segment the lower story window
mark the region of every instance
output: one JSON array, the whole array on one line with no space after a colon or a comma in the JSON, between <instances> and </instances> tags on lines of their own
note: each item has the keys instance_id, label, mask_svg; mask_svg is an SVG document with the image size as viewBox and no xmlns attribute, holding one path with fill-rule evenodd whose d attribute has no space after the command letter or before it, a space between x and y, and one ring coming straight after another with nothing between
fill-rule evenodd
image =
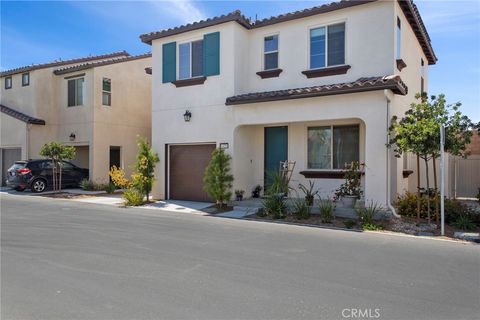
<instances>
[{"instance_id":1,"label":"lower story window","mask_svg":"<svg viewBox=\"0 0 480 320\"><path fill-rule=\"evenodd\" d=\"M359 161L359 125L343 125L341 126L321 126L308 128L308 169L343 169L347 163L354 161Z\"/></svg>"}]
</instances>

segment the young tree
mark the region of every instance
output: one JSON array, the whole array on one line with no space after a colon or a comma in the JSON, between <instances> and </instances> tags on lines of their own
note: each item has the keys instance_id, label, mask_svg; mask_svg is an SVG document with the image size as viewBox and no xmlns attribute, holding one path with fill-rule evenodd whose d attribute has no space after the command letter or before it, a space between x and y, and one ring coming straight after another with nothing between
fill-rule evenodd
<instances>
[{"instance_id":1,"label":"young tree","mask_svg":"<svg viewBox=\"0 0 480 320\"><path fill-rule=\"evenodd\" d=\"M472 134L471 129L474 128L474 124L458 110L461 104L460 103L450 104L446 104L445 96L441 94L437 97L432 95L429 101L425 93L423 95L417 94L416 96L417 102L412 103L410 108L401 120L397 121L397 117L393 117L389 131L390 139L389 146L393 147L397 157L406 151L414 154L425 161L427 191L430 196L429 165L429 160L435 160L439 156L440 140L440 128L442 124L446 127L445 134L445 150L453 155L466 156L468 155L465 150ZM430 223L430 207L428 204L428 219ZM420 186L418 186L418 198L420 198ZM434 170L436 174L436 168Z\"/></svg>"},{"instance_id":2,"label":"young tree","mask_svg":"<svg viewBox=\"0 0 480 320\"><path fill-rule=\"evenodd\" d=\"M225 153L224 149L217 149L212 152L212 157L205 171L204 180L204 189L210 196L216 200L217 206L222 206L231 198L232 192L230 191L232 187L233 177L230 173L230 164L231 156Z\"/></svg>"},{"instance_id":3,"label":"young tree","mask_svg":"<svg viewBox=\"0 0 480 320\"><path fill-rule=\"evenodd\" d=\"M61 190L63 160L69 160L75 158L75 147L63 145L62 143L56 142L52 142L43 145L40 151L40 155L48 158L52 161L53 169L52 167L53 186L53 190Z\"/></svg>"},{"instance_id":4,"label":"young tree","mask_svg":"<svg viewBox=\"0 0 480 320\"><path fill-rule=\"evenodd\" d=\"M138 148L138 152L135 165L134 166L135 172L132 176L132 183L134 188L147 198L147 203L149 200L149 195L152 189L153 184L155 180L154 172L156 165L159 161L158 153L154 153L145 138L139 137L137 144Z\"/></svg>"}]
</instances>

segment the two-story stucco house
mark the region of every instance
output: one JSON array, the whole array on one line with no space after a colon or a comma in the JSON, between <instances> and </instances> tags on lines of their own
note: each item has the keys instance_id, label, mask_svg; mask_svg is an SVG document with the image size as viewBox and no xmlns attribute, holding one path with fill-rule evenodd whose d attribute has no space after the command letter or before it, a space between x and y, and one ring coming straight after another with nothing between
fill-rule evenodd
<instances>
[{"instance_id":1,"label":"two-story stucco house","mask_svg":"<svg viewBox=\"0 0 480 320\"><path fill-rule=\"evenodd\" d=\"M115 53L34 65L1 72L1 111L0 115L1 133L1 150L2 176L14 160L39 158L39 151L43 144L53 141L61 142L76 147L76 158L72 162L83 168L89 168L91 180L99 182L108 181L108 172L111 165L120 165L130 172L130 165L136 160L136 135L151 138L151 78L145 72L145 68L151 64L151 54L132 56L123 51Z\"/></svg>"},{"instance_id":2,"label":"two-story stucco house","mask_svg":"<svg viewBox=\"0 0 480 320\"><path fill-rule=\"evenodd\" d=\"M141 40L152 46L152 144L161 157L154 194L159 198L199 200L207 199L202 182L203 173L211 152L216 147L224 148L231 155L235 189L251 190L255 185L264 185L266 171L278 170L280 161L288 160L296 163L291 182L292 188L312 178L323 196L331 195L342 182L344 164L355 160L365 164L362 181L365 199L387 206L395 194L408 187L410 178L403 178L402 172L409 163L408 159L396 159L386 147L388 126L392 115L403 115L417 92L427 89L428 77L427 66L437 63L428 34L414 3L408 1L343 1L252 22L236 11L226 15L162 31L141 35Z\"/></svg>"}]
</instances>

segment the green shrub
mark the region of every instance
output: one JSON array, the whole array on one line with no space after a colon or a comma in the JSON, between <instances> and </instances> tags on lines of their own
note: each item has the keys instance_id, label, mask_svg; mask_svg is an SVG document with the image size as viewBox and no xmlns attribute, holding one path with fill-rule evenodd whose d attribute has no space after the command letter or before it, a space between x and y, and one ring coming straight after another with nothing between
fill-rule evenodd
<instances>
[{"instance_id":1,"label":"green shrub","mask_svg":"<svg viewBox=\"0 0 480 320\"><path fill-rule=\"evenodd\" d=\"M315 185L314 181L310 180L308 181L309 185L308 187L302 184L299 184L299 189L304 193L306 202L308 206L312 206L314 201L314 197L318 194L318 190L314 191L313 190Z\"/></svg>"},{"instance_id":2,"label":"green shrub","mask_svg":"<svg viewBox=\"0 0 480 320\"><path fill-rule=\"evenodd\" d=\"M144 195L140 192L134 188L130 188L125 191L124 192L122 196L124 200L125 205L128 206L138 206L143 204L144 200Z\"/></svg>"},{"instance_id":3,"label":"green shrub","mask_svg":"<svg viewBox=\"0 0 480 320\"><path fill-rule=\"evenodd\" d=\"M416 193L406 192L404 194L398 196L394 204L397 209L397 213L402 216L413 217L417 217L417 199L418 197ZM427 213L428 203L426 197L421 197L420 206L420 218L427 218ZM431 212L434 212L435 208L434 206L434 202L431 202Z\"/></svg>"},{"instance_id":4,"label":"green shrub","mask_svg":"<svg viewBox=\"0 0 480 320\"><path fill-rule=\"evenodd\" d=\"M458 216L453 224L456 227L462 230L474 230L476 226L475 225L472 220L468 215L463 215L463 214Z\"/></svg>"},{"instance_id":5,"label":"green shrub","mask_svg":"<svg viewBox=\"0 0 480 320\"><path fill-rule=\"evenodd\" d=\"M308 204L306 199L302 198L296 198L294 201L293 206L293 210L295 215L299 220L304 219L308 219L310 215L310 212Z\"/></svg>"},{"instance_id":6,"label":"green shrub","mask_svg":"<svg viewBox=\"0 0 480 320\"><path fill-rule=\"evenodd\" d=\"M269 195L263 200L263 204L265 213L265 215L269 215L273 217L275 219L282 219L286 217L287 213L287 207L286 202L283 196L275 195Z\"/></svg>"},{"instance_id":7,"label":"green shrub","mask_svg":"<svg viewBox=\"0 0 480 320\"><path fill-rule=\"evenodd\" d=\"M363 230L372 230L370 231L382 230L383 228L382 226L374 223L366 223L362 225Z\"/></svg>"},{"instance_id":8,"label":"green shrub","mask_svg":"<svg viewBox=\"0 0 480 320\"><path fill-rule=\"evenodd\" d=\"M82 179L79 184L81 189L88 191L94 191L94 185L93 181L91 181L87 179Z\"/></svg>"},{"instance_id":9,"label":"green shrub","mask_svg":"<svg viewBox=\"0 0 480 320\"><path fill-rule=\"evenodd\" d=\"M334 217L334 206L333 202L329 199L321 199L320 197L319 201L319 205L321 221L323 223L330 223L333 221Z\"/></svg>"},{"instance_id":10,"label":"green shrub","mask_svg":"<svg viewBox=\"0 0 480 320\"><path fill-rule=\"evenodd\" d=\"M216 205L220 207L224 206L230 199L232 195L231 189L234 178L230 171L231 156L222 149L215 149L212 153L210 161L205 171L203 180L204 184L204 189L208 194L211 197L216 200Z\"/></svg>"},{"instance_id":11,"label":"green shrub","mask_svg":"<svg viewBox=\"0 0 480 320\"><path fill-rule=\"evenodd\" d=\"M367 224L374 224L374 218L375 214L382 208L377 204L372 201L368 206L362 208L358 208L356 209L357 215L362 224L362 225Z\"/></svg>"},{"instance_id":12,"label":"green shrub","mask_svg":"<svg viewBox=\"0 0 480 320\"><path fill-rule=\"evenodd\" d=\"M80 188L87 191L106 191L107 185L108 184L100 183L96 183L92 181L86 179L82 179L80 183Z\"/></svg>"},{"instance_id":13,"label":"green shrub","mask_svg":"<svg viewBox=\"0 0 480 320\"><path fill-rule=\"evenodd\" d=\"M354 220L347 220L343 222L345 223L344 224L347 229L352 229L355 225L356 227L357 222Z\"/></svg>"},{"instance_id":14,"label":"green shrub","mask_svg":"<svg viewBox=\"0 0 480 320\"><path fill-rule=\"evenodd\" d=\"M110 194L114 193L116 189L116 185L114 183L110 182L111 183L105 184L104 189L108 194Z\"/></svg>"}]
</instances>

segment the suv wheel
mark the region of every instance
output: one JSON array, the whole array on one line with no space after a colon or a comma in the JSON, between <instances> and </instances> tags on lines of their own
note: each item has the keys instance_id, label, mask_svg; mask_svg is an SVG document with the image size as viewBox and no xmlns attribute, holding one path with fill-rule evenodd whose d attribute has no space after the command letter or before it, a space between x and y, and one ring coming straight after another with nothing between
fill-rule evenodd
<instances>
[{"instance_id":1,"label":"suv wheel","mask_svg":"<svg viewBox=\"0 0 480 320\"><path fill-rule=\"evenodd\" d=\"M36 179L32 182L31 186L31 190L35 193L39 193L43 192L46 188L46 181L43 179Z\"/></svg>"}]
</instances>

